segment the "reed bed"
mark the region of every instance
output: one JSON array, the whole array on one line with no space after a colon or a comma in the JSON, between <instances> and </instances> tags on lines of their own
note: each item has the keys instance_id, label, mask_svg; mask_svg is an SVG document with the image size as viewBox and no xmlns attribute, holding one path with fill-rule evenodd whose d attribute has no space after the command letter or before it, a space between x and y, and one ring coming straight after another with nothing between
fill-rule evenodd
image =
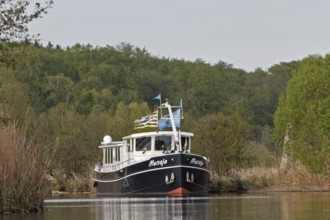
<instances>
[{"instance_id":1,"label":"reed bed","mask_svg":"<svg viewBox=\"0 0 330 220\"><path fill-rule=\"evenodd\" d=\"M212 175L211 191L218 192L224 191L225 192L237 192L253 190L257 190L266 189L270 187L274 186L275 183L278 177L278 169L270 167L251 167L253 168L234 169L226 175L218 176L220 175Z\"/></svg>"},{"instance_id":2,"label":"reed bed","mask_svg":"<svg viewBox=\"0 0 330 220\"><path fill-rule=\"evenodd\" d=\"M48 192L48 183L45 175L44 168L46 164L42 164L43 154L41 149L31 141L27 140L24 129L18 129L16 125L0 126L0 212L31 211L31 210L42 209L43 201Z\"/></svg>"},{"instance_id":3,"label":"reed bed","mask_svg":"<svg viewBox=\"0 0 330 220\"><path fill-rule=\"evenodd\" d=\"M93 172L91 171L84 175L78 175L74 174L69 178L65 177L67 176L62 173L59 173L55 175L53 182L52 180L52 185L51 187L53 192L58 192L79 193L85 193L89 192L93 193L94 192L93 183Z\"/></svg>"},{"instance_id":4,"label":"reed bed","mask_svg":"<svg viewBox=\"0 0 330 220\"><path fill-rule=\"evenodd\" d=\"M229 192L234 191L234 192L258 190L273 191L330 191L330 176L324 173L312 173L304 166L300 163L291 161L289 165L284 169L280 169L276 167L256 167L232 170L228 175L224 176L213 175L211 187L211 191L218 192L224 191L225 192Z\"/></svg>"},{"instance_id":5,"label":"reed bed","mask_svg":"<svg viewBox=\"0 0 330 220\"><path fill-rule=\"evenodd\" d=\"M297 161L291 161L285 169L279 171L279 176L274 186L274 190L285 191L330 191L330 178L328 174L324 172L325 173L312 173L303 165Z\"/></svg>"}]
</instances>

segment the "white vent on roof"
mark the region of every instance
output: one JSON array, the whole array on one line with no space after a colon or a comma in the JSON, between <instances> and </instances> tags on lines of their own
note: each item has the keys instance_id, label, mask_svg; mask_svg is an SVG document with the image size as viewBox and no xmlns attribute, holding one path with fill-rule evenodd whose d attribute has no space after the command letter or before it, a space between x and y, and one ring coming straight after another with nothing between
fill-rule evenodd
<instances>
[{"instance_id":1,"label":"white vent on roof","mask_svg":"<svg viewBox=\"0 0 330 220\"><path fill-rule=\"evenodd\" d=\"M106 144L110 144L112 141L112 139L110 135L106 135L105 137L104 135L103 142L101 142L101 144L106 145Z\"/></svg>"}]
</instances>

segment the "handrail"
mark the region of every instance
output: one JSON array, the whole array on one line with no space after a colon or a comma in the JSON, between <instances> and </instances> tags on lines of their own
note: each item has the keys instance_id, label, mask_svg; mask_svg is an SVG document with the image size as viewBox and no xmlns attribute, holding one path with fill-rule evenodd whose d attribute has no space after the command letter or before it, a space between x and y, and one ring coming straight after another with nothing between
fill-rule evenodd
<instances>
[{"instance_id":1,"label":"handrail","mask_svg":"<svg viewBox=\"0 0 330 220\"><path fill-rule=\"evenodd\" d=\"M121 169L123 167L127 165L125 164L129 165L131 162L135 162L135 158L131 158L125 161L123 161L117 164L106 164L98 163L95 168L95 170L99 171L104 172L112 171Z\"/></svg>"},{"instance_id":2,"label":"handrail","mask_svg":"<svg viewBox=\"0 0 330 220\"><path fill-rule=\"evenodd\" d=\"M100 148L110 148L121 147L125 146L125 145L124 141L114 141L116 142L112 142L107 144L103 144L98 147Z\"/></svg>"}]
</instances>

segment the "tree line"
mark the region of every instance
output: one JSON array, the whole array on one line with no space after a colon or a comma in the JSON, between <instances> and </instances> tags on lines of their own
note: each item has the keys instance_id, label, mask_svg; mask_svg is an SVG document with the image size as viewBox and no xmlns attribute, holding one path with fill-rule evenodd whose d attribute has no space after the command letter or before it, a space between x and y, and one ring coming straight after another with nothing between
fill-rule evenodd
<instances>
[{"instance_id":1,"label":"tree line","mask_svg":"<svg viewBox=\"0 0 330 220\"><path fill-rule=\"evenodd\" d=\"M160 93L172 103L179 103L180 98L184 100L185 120L182 129L198 130L202 137L207 132L209 123L228 117L235 124L244 124L243 135L222 138L242 139L251 146L260 146L263 151L274 156L280 151L272 140L273 118L279 96L284 93L287 82L300 65L299 61L278 64L265 71L257 69L253 72L247 72L220 61L213 66L198 59L194 62L153 56L147 51L126 43L115 46L99 47L77 44L71 47L63 48L49 44L45 47L35 43L24 47L24 59L17 60L14 69L2 67L1 74L0 100L2 112L2 120L14 120L27 126L29 135L42 145L56 148L53 165L55 170L62 170L68 173L82 173L99 156L96 146L104 134L110 134L117 139L133 131L134 126L133 121L138 118L153 111L158 104L151 98ZM249 159L249 163L254 163L251 156L246 157L242 152L237 151L235 157ZM196 140L196 149L208 147ZM214 141L211 137L209 141Z\"/></svg>"}]
</instances>

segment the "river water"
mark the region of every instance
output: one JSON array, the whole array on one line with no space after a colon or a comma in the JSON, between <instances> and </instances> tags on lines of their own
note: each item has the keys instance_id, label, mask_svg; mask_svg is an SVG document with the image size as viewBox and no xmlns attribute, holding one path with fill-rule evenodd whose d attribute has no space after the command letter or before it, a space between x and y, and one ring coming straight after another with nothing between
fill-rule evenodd
<instances>
[{"instance_id":1,"label":"river water","mask_svg":"<svg viewBox=\"0 0 330 220\"><path fill-rule=\"evenodd\" d=\"M272 192L268 193L219 194L202 197L118 197L99 198L94 195L54 195L45 199L45 206L43 212L31 214L14 214L0 215L0 219L7 220L11 219L30 220L46 220L75 219L79 220L100 219L138 220L155 219L194 219L198 220L219 219L281 219L285 220L302 219L319 220L330 219L330 192Z\"/></svg>"}]
</instances>

